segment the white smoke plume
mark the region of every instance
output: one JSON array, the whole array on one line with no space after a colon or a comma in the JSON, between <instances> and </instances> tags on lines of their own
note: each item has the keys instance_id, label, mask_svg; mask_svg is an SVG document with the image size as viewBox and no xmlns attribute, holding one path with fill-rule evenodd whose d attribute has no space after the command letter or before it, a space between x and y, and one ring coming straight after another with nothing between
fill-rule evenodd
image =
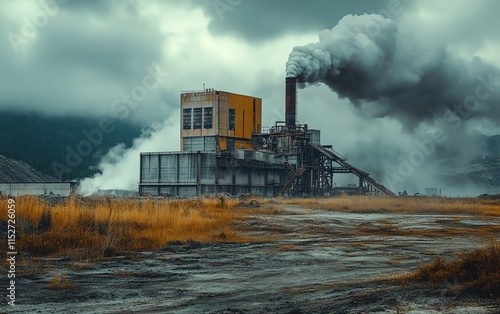
<instances>
[{"instance_id":1,"label":"white smoke plume","mask_svg":"<svg viewBox=\"0 0 500 314\"><path fill-rule=\"evenodd\" d=\"M162 123L152 125L149 129L145 130L140 138L134 140L133 147L128 149L122 144L115 146L101 161L98 167L100 172L93 177L82 180L80 184L79 192L86 196L95 194L100 190L105 190L109 189L118 190L129 190L138 191L140 163L140 152L174 151L179 150L179 112L177 111L168 119Z\"/></svg>"}]
</instances>

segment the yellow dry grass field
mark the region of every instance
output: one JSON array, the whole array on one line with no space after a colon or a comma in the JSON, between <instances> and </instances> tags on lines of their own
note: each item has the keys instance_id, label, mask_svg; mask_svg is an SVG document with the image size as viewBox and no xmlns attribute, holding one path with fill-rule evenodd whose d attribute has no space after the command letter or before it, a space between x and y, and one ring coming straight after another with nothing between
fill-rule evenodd
<instances>
[{"instance_id":1,"label":"yellow dry grass field","mask_svg":"<svg viewBox=\"0 0 500 314\"><path fill-rule=\"evenodd\" d=\"M74 256L80 259L114 255L125 251L158 249L173 241L220 242L240 242L248 240L233 225L243 217L242 213L236 210L237 200L206 199L200 200L114 199L96 198L87 199L77 198L69 198L66 202L53 206L35 197L19 197L16 201L16 213L17 251L27 252L35 256ZM5 211L0 215L0 220L7 220Z\"/></svg>"},{"instance_id":2,"label":"yellow dry grass field","mask_svg":"<svg viewBox=\"0 0 500 314\"><path fill-rule=\"evenodd\" d=\"M446 282L455 284L455 289L462 289L472 293L480 294L489 297L500 298L500 242L496 240L492 240L488 244L469 251L457 252L452 260L447 261L442 257L438 256L432 262L421 265L416 271L399 277L398 281L418 281L429 282L433 284L438 284Z\"/></svg>"},{"instance_id":3,"label":"yellow dry grass field","mask_svg":"<svg viewBox=\"0 0 500 314\"><path fill-rule=\"evenodd\" d=\"M413 214L466 214L496 216L500 216L500 200L495 200L476 198L456 198L434 197L398 197L354 196L341 196L343 197L313 199L282 199L278 200L279 203L287 205L296 205L304 208L328 210L353 213L390 213Z\"/></svg>"},{"instance_id":4,"label":"yellow dry grass field","mask_svg":"<svg viewBox=\"0 0 500 314\"><path fill-rule=\"evenodd\" d=\"M248 219L249 215L271 215L284 214L282 207L292 205L308 209L317 209L358 213L378 212L383 213L391 212L405 214L431 213L436 214L466 214L496 216L500 216L500 200L464 198L456 199L447 198L346 196L333 198L307 199L281 198L257 200L263 207L259 209L252 208L238 209L240 203L238 199L214 199L180 200L152 199L69 198L63 203L52 205L36 197L19 197L16 201L17 251L27 252L33 256L63 256L74 257L79 260L120 254L125 251L149 250L163 248L170 242L179 241L183 242L192 241L204 243L225 242L248 242L258 240L244 234L249 228L238 223ZM387 225L383 231L392 234L398 231L397 226ZM352 232L372 234L378 230L358 228ZM3 210L0 214L0 220L5 222L8 213ZM497 232L498 228L489 231Z\"/></svg>"}]
</instances>

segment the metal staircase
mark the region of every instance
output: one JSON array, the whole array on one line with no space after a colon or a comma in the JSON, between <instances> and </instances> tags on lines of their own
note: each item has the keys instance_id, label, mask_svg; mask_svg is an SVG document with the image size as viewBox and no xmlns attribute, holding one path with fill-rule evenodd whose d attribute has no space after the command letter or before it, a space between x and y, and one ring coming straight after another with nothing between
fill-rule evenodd
<instances>
[{"instance_id":1,"label":"metal staircase","mask_svg":"<svg viewBox=\"0 0 500 314\"><path fill-rule=\"evenodd\" d=\"M300 178L300 177L304 172L306 168L304 167L298 167L289 177L289 179L283 187L283 191L288 191L296 179Z\"/></svg>"},{"instance_id":2,"label":"metal staircase","mask_svg":"<svg viewBox=\"0 0 500 314\"><path fill-rule=\"evenodd\" d=\"M364 183L369 187L381 194L389 196L397 196L393 192L388 189L383 185L377 182L369 176L369 174L347 163L347 159L339 154L332 150L327 149L320 145L316 144L309 144L311 148L312 148L327 158L338 164L340 167L334 169L334 171L342 173L351 173L357 176L360 180L360 186L362 187Z\"/></svg>"}]
</instances>

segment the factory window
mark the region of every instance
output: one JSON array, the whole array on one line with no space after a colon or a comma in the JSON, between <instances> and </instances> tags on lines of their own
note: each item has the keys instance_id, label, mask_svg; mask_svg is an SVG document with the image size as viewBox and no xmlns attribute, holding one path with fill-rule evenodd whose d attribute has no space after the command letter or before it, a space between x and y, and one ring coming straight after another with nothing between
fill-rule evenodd
<instances>
[{"instance_id":1,"label":"factory window","mask_svg":"<svg viewBox=\"0 0 500 314\"><path fill-rule=\"evenodd\" d=\"M235 131L235 109L229 109L229 130L231 131Z\"/></svg>"},{"instance_id":2,"label":"factory window","mask_svg":"<svg viewBox=\"0 0 500 314\"><path fill-rule=\"evenodd\" d=\"M196 129L201 129L202 127L202 108L194 108L193 113L193 128Z\"/></svg>"},{"instance_id":3,"label":"factory window","mask_svg":"<svg viewBox=\"0 0 500 314\"><path fill-rule=\"evenodd\" d=\"M183 128L184 130L188 130L191 129L191 113L192 109L190 108L188 109L183 109Z\"/></svg>"},{"instance_id":4,"label":"factory window","mask_svg":"<svg viewBox=\"0 0 500 314\"><path fill-rule=\"evenodd\" d=\"M213 108L204 108L204 127L205 129L209 129L213 128Z\"/></svg>"}]
</instances>

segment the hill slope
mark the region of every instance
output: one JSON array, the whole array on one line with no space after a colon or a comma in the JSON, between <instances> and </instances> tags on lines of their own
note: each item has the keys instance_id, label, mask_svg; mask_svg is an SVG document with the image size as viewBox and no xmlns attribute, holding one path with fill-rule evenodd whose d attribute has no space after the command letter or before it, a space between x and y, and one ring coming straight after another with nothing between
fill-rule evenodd
<instances>
[{"instance_id":1,"label":"hill slope","mask_svg":"<svg viewBox=\"0 0 500 314\"><path fill-rule=\"evenodd\" d=\"M34 169L26 163L16 160L8 158L4 156L0 155L0 183L32 182L59 182L56 178L40 172Z\"/></svg>"}]
</instances>

